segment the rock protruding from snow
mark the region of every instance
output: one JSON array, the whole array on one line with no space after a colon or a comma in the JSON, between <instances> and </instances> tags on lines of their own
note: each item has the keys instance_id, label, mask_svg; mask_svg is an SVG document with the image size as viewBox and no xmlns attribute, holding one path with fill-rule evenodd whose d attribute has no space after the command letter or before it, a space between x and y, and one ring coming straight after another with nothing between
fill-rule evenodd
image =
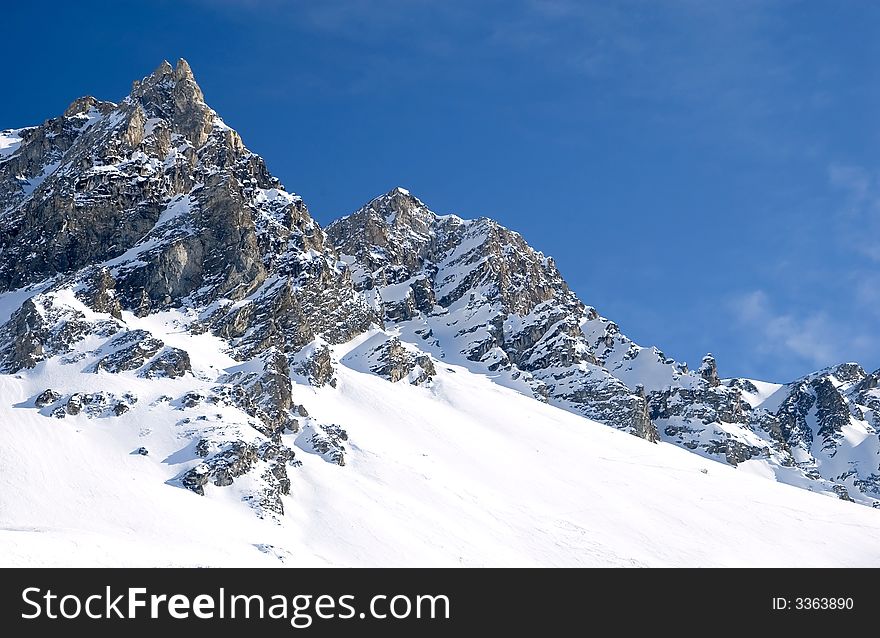
<instances>
[{"instance_id":1,"label":"rock protruding from snow","mask_svg":"<svg viewBox=\"0 0 880 638\"><path fill-rule=\"evenodd\" d=\"M332 387L336 386L335 370L328 344L321 340L317 340L300 350L292 362L291 369L294 373L311 385L318 387L328 385Z\"/></svg>"},{"instance_id":2,"label":"rock protruding from snow","mask_svg":"<svg viewBox=\"0 0 880 638\"><path fill-rule=\"evenodd\" d=\"M112 315L94 316L90 309L74 296L75 284L69 281L63 281L40 292L25 301L0 328L0 371L9 373L34 367L40 362L48 358L69 353L77 343L90 336L106 337L114 334L120 330L120 323Z\"/></svg>"},{"instance_id":3,"label":"rock protruding from snow","mask_svg":"<svg viewBox=\"0 0 880 638\"><path fill-rule=\"evenodd\" d=\"M381 326L382 318L356 291L349 270L297 194L290 194L208 105L186 60L173 66L165 62L143 80L134 83L130 94L118 104L86 98L75 101L63 115L39 126L15 131L14 144L5 144L0 171L0 294L33 283L33 292L0 329L0 370L13 373L56 359L76 371L136 375L145 379L190 381L207 376L217 383L214 394L186 391L181 410L199 409L210 398L250 416L247 427L277 445L282 432L299 428L291 413L291 364L302 363L311 343L325 343L324 350L311 351L307 377L316 385L335 383L327 346L347 341L373 326ZM174 335L211 333L222 340L224 353L241 363L223 372L203 369L194 374L193 353L185 342L170 344L152 333L152 318L162 313L176 323ZM86 410L77 397L64 404L64 415ZM211 440L232 444L226 435ZM277 482L261 482L271 492Z\"/></svg>"},{"instance_id":4,"label":"rock protruding from snow","mask_svg":"<svg viewBox=\"0 0 880 638\"><path fill-rule=\"evenodd\" d=\"M401 393L430 394L443 389L443 375L464 369L539 400L653 441L662 440L712 458L858 503L880 505L880 376L849 362L782 386L745 379L721 380L711 354L693 372L655 347L641 347L572 292L551 258L533 249L522 236L492 220L438 215L405 189L395 188L322 231L299 196L289 193L208 105L187 62L164 63L118 104L80 97L60 116L37 126L0 133L0 293L11 313L0 329L0 372L19 375L34 403L21 404L84 427L89 417L114 417L126 422L149 408L184 446L169 456L178 484L199 493L229 486L264 515L278 515L291 485L286 468L298 465L288 445L344 466L348 434L341 426L312 418L296 394L344 392L340 363L361 372L424 386L428 391L399 389ZM163 391L138 405L124 393L129 383Z\"/></svg>"},{"instance_id":5,"label":"rock protruding from snow","mask_svg":"<svg viewBox=\"0 0 880 638\"><path fill-rule=\"evenodd\" d=\"M52 404L58 401L62 395L49 388L40 393L35 399L35 407L41 408Z\"/></svg>"},{"instance_id":6,"label":"rock protruding from snow","mask_svg":"<svg viewBox=\"0 0 880 638\"><path fill-rule=\"evenodd\" d=\"M242 409L248 414L259 419L262 424L260 431L271 440L278 442L284 429L295 429L292 422L292 388L287 359L281 352L275 349L270 349L252 361L246 362L237 369L219 379L222 385L215 390L222 396Z\"/></svg>"},{"instance_id":7,"label":"rock protruding from snow","mask_svg":"<svg viewBox=\"0 0 880 638\"><path fill-rule=\"evenodd\" d=\"M309 452L320 455L328 462L340 466L345 466L345 456L346 450L344 442L348 440L348 434L341 426L334 424L323 424L313 419L307 419L296 440L297 446Z\"/></svg>"},{"instance_id":8,"label":"rock protruding from snow","mask_svg":"<svg viewBox=\"0 0 880 638\"><path fill-rule=\"evenodd\" d=\"M742 379L721 383L715 358L708 353L694 373L656 348L643 348L624 335L616 324L584 304L570 290L551 259L532 249L519 235L486 218L469 221L451 215L439 216L406 190L394 189L327 227L327 233L350 268L355 286L398 336L401 346L390 339L374 347L373 356L384 360L368 369L394 381L405 372L401 354L406 347L492 376L495 381L551 403L650 440L663 440L735 466L750 461L771 465L779 477L799 485L812 484L822 491L873 504L880 474L877 459L849 449L858 440L862 448L878 446L880 393L857 364L842 364L828 374L817 374L783 388ZM347 355L351 364L358 355L364 346Z\"/></svg>"},{"instance_id":9,"label":"rock protruding from snow","mask_svg":"<svg viewBox=\"0 0 880 638\"><path fill-rule=\"evenodd\" d=\"M287 474L287 465L294 457L294 452L289 448L268 442L254 443L235 441L223 447L180 477L180 482L182 486L200 495L205 495L205 487L210 483L217 487L225 487L233 484L235 479L259 469L261 477L270 487L254 498L254 505L259 513L283 515L284 507L281 497L290 493L291 484Z\"/></svg>"},{"instance_id":10,"label":"rock protruding from snow","mask_svg":"<svg viewBox=\"0 0 880 638\"><path fill-rule=\"evenodd\" d=\"M426 383L437 373L430 356L420 352L411 346L406 346L396 336L388 339L374 349L367 355L371 371L376 374L394 382L406 379L413 385L420 385Z\"/></svg>"},{"instance_id":11,"label":"rock protruding from snow","mask_svg":"<svg viewBox=\"0 0 880 638\"><path fill-rule=\"evenodd\" d=\"M189 355L186 351L179 348L165 346L140 372L140 376L151 378L176 378L192 372L191 361Z\"/></svg>"},{"instance_id":12,"label":"rock protruding from snow","mask_svg":"<svg viewBox=\"0 0 880 638\"><path fill-rule=\"evenodd\" d=\"M701 378L708 383L710 387L715 387L721 384L718 375L716 360L711 353L710 353L703 357L701 365L697 371Z\"/></svg>"},{"instance_id":13,"label":"rock protruding from snow","mask_svg":"<svg viewBox=\"0 0 880 638\"><path fill-rule=\"evenodd\" d=\"M492 373L501 383L523 389L538 398L652 440L657 436L648 416L646 400L602 367L581 324L599 317L578 300L558 271L553 260L532 249L520 235L486 218L467 222L453 215L437 216L425 204L405 190L396 188L328 227L327 232L352 270L354 282L367 301L379 307L385 320L401 327L401 338L437 358L463 364L475 370ZM602 343L604 354L613 341L609 335Z\"/></svg>"},{"instance_id":14,"label":"rock protruding from snow","mask_svg":"<svg viewBox=\"0 0 880 638\"><path fill-rule=\"evenodd\" d=\"M66 396L47 389L36 398L35 404L43 416L50 416L61 419L71 416L83 415L89 418L99 418L120 417L131 409L138 401L138 397L131 392L127 392L121 395L103 391L95 392L75 392Z\"/></svg>"},{"instance_id":15,"label":"rock protruding from snow","mask_svg":"<svg viewBox=\"0 0 880 638\"><path fill-rule=\"evenodd\" d=\"M97 361L94 367L95 372L101 372L118 373L135 370L140 368L163 348L164 342L145 330L138 329L123 332L109 342L104 350L110 352Z\"/></svg>"}]
</instances>

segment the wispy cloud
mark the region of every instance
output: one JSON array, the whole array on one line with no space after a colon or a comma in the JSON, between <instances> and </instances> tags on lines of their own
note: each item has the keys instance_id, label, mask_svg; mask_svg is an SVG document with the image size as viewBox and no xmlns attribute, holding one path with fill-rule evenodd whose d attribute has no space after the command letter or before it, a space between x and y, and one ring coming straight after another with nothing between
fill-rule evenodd
<instances>
[{"instance_id":1,"label":"wispy cloud","mask_svg":"<svg viewBox=\"0 0 880 638\"><path fill-rule=\"evenodd\" d=\"M765 357L794 358L815 369L852 359L877 355L879 344L877 335L864 329L864 322L860 322L859 318L844 315L834 316L823 310L797 314L792 312L780 311L766 291L760 289L731 297L728 304L734 318L746 333L755 351Z\"/></svg>"},{"instance_id":2,"label":"wispy cloud","mask_svg":"<svg viewBox=\"0 0 880 638\"><path fill-rule=\"evenodd\" d=\"M754 330L754 334L759 343L759 349L765 352L789 355L793 354L815 366L823 365L836 359L840 348L834 342L837 331L829 317L821 312L805 316L798 316L782 313L773 308L767 293L761 290L756 290L734 299L733 306L738 319Z\"/></svg>"},{"instance_id":3,"label":"wispy cloud","mask_svg":"<svg viewBox=\"0 0 880 638\"><path fill-rule=\"evenodd\" d=\"M786 289L776 288L777 297L763 288L729 298L729 309L756 355L783 360L797 360L815 369L847 360L856 360L873 367L880 356L880 332L876 328L880 315L880 273L877 268L880 257L880 171L856 164L832 163L827 170L830 201L818 228L823 234L812 238L811 246L821 267L807 275L802 270L799 280L787 281L788 295L777 296Z\"/></svg>"},{"instance_id":4,"label":"wispy cloud","mask_svg":"<svg viewBox=\"0 0 880 638\"><path fill-rule=\"evenodd\" d=\"M660 3L649 0L623 0L611 3L600 0L484 0L478 3L459 0L267 0L192 0L212 9L271 12L273 19L285 21L295 28L358 42L378 41L398 47L397 56L417 66L414 54L440 55L453 54L512 56L526 55L545 64L546 73L611 79L634 96L653 100L674 98L718 104L735 100L737 114L767 107L761 90L778 85L787 72L785 57L770 50L776 41L766 31L779 17L776 10L789 0L745 0L735 3L676 0Z\"/></svg>"},{"instance_id":5,"label":"wispy cloud","mask_svg":"<svg viewBox=\"0 0 880 638\"><path fill-rule=\"evenodd\" d=\"M792 45L784 36L788 0L744 0L736 3L695 0L597 2L589 0L532 0L512 4L515 10L501 12L491 26L491 45L515 55L522 54L545 63L548 74L562 74L579 83L593 82L597 89L592 100L601 100L607 91L614 95L612 108L630 105L653 108L652 117L687 126L691 137L714 144L721 137L769 157L802 156L811 151L806 140L782 142L778 133L779 122L791 121L792 109L822 110L830 105L831 94L804 104L791 101L803 64L785 48Z\"/></svg>"},{"instance_id":6,"label":"wispy cloud","mask_svg":"<svg viewBox=\"0 0 880 638\"><path fill-rule=\"evenodd\" d=\"M439 0L324 0L317 2L310 0L189 0L212 9L255 12L271 12L271 18L300 29L310 30L321 34L356 40L367 40L382 35L394 35L397 42L405 42L409 45L416 44L418 40L430 41L435 37L438 30L442 31L453 24L452 18L474 11L472 3L446 2Z\"/></svg>"},{"instance_id":7,"label":"wispy cloud","mask_svg":"<svg viewBox=\"0 0 880 638\"><path fill-rule=\"evenodd\" d=\"M867 315L871 321L876 322L880 317L880 273L874 271L870 272L862 272L858 274L858 279L854 287L855 297L859 308Z\"/></svg>"},{"instance_id":8,"label":"wispy cloud","mask_svg":"<svg viewBox=\"0 0 880 638\"><path fill-rule=\"evenodd\" d=\"M843 203L839 210L838 217L843 234L843 239L852 249L876 262L880 262L880 171L868 169L859 165L832 164L829 168L829 180L832 186L843 194Z\"/></svg>"},{"instance_id":9,"label":"wispy cloud","mask_svg":"<svg viewBox=\"0 0 880 638\"><path fill-rule=\"evenodd\" d=\"M791 89L794 63L777 34L786 18L784 9L792 0L744 0L735 3L694 0L670 0L660 3L649 0L482 0L323 0L317 3L304 0L192 0L212 9L253 13L289 24L291 29L356 44L358 71L335 88L356 93L381 92L389 85L427 72L469 76L477 82L489 82L507 72L497 67L544 69L542 73L581 87L594 82L597 90L589 92L591 103L606 99L614 110L623 104L654 105L653 118L676 118L687 125L691 135L714 139L721 129L739 144L757 146L761 152L777 156L805 150L790 148L768 133L769 123L790 100L778 99ZM564 109L577 111L580 107L566 102Z\"/></svg>"}]
</instances>

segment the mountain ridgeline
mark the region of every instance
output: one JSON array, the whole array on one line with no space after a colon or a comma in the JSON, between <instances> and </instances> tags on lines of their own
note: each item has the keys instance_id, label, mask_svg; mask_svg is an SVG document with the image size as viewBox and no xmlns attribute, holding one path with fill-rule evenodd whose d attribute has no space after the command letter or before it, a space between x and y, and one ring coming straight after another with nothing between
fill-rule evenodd
<instances>
[{"instance_id":1,"label":"mountain ridgeline","mask_svg":"<svg viewBox=\"0 0 880 638\"><path fill-rule=\"evenodd\" d=\"M308 415L309 388L335 388L338 365L356 365L388 380L430 388L438 370L464 368L541 401L654 442L660 441L800 487L873 506L880 506L880 371L870 373L847 362L783 385L747 379L722 379L711 354L693 371L653 347L640 347L571 291L552 259L531 248L522 236L487 218L472 220L436 214L407 190L397 187L322 230L299 197L289 192L208 105L186 62L164 63L118 104L87 97L76 100L63 114L38 126L0 131L0 321L0 371L24 377L50 365L69 372L65 381L30 398L29 406L50 418L80 417L121 419L133 410L153 410L193 446L173 483L198 493L235 484L260 516L280 516L298 464L297 451L321 455L329 463L345 465L349 438L343 424L325 423ZM101 390L106 375L129 375L163 385L154 399ZM353 343L343 357L334 356L334 345Z\"/></svg>"}]
</instances>

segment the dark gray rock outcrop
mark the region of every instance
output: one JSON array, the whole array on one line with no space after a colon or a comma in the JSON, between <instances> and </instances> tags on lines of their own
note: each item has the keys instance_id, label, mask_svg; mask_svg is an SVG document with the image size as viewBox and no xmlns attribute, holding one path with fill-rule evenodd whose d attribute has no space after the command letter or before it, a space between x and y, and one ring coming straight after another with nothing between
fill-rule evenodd
<instances>
[{"instance_id":1,"label":"dark gray rock outcrop","mask_svg":"<svg viewBox=\"0 0 880 638\"><path fill-rule=\"evenodd\" d=\"M371 371L393 382L408 379L412 385L421 385L437 374L433 362L429 356L406 347L402 344L399 338L393 337L388 339L371 351L368 356L371 362Z\"/></svg>"}]
</instances>

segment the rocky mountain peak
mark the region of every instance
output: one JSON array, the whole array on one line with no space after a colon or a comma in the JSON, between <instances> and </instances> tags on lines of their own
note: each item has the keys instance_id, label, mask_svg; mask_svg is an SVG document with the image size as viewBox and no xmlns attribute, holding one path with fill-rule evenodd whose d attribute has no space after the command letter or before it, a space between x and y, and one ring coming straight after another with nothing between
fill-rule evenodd
<instances>
[{"instance_id":1,"label":"rocky mountain peak","mask_svg":"<svg viewBox=\"0 0 880 638\"><path fill-rule=\"evenodd\" d=\"M118 105L82 97L67 110L75 115L54 119L32 130L0 167L0 290L7 290L110 260L110 273L123 306L143 316L158 308L178 306L196 290L204 300L224 295L237 300L252 293L275 272L273 283L290 278L290 291L308 283L336 288L344 297L348 279L337 267L338 258L299 197L284 191L260 158L247 150L238 135L209 108L187 62L181 59L174 68L166 61L135 85L130 95ZM292 299L281 295L277 303L293 303ZM300 258L299 251L309 251L309 259ZM312 334L303 327L301 338Z\"/></svg>"},{"instance_id":2,"label":"rocky mountain peak","mask_svg":"<svg viewBox=\"0 0 880 638\"><path fill-rule=\"evenodd\" d=\"M259 158L247 152L238 136L226 126L207 105L187 63L182 60L174 68L166 62L133 86L132 93L117 105L88 96L75 100L61 116L28 129L0 166L0 290L7 290L117 256L129 249L155 225L170 200L223 175L267 189L277 185Z\"/></svg>"},{"instance_id":3,"label":"rocky mountain peak","mask_svg":"<svg viewBox=\"0 0 880 638\"><path fill-rule=\"evenodd\" d=\"M185 389L196 376L210 385L183 395L180 409L195 409L212 391L211 404L235 408L236 427L198 430L200 463L177 478L182 486L202 494L207 481L226 487L239 475L252 474L264 488L252 499L259 508L281 512L280 496L290 490L286 470L294 451L281 443L283 433L298 430L291 405L291 366L295 363L316 384L334 382L328 345L348 341L381 321L353 288L349 273L298 195L286 192L264 164L208 106L187 62L181 59L174 68L166 62L133 86L132 92L119 105L86 97L73 102L64 115L32 128L3 130L0 163L0 293L35 285L22 299L12 297L11 318L0 327L0 371L11 372L43 365L72 365L84 375L135 374L141 379L181 379ZM57 416L124 414L138 398L75 391L68 396L41 391L42 401L65 401L51 410ZM224 371L199 366L198 357L190 357L188 336L174 346L156 334L169 330L193 336L210 332L224 344L224 354L244 363ZM343 430L305 421L307 449L321 449L332 461L342 465ZM161 312L148 331L132 320Z\"/></svg>"},{"instance_id":4,"label":"rocky mountain peak","mask_svg":"<svg viewBox=\"0 0 880 638\"><path fill-rule=\"evenodd\" d=\"M192 70L188 62L183 58L179 58L174 70L174 76L176 81L195 81Z\"/></svg>"},{"instance_id":5,"label":"rocky mountain peak","mask_svg":"<svg viewBox=\"0 0 880 638\"><path fill-rule=\"evenodd\" d=\"M68 118L79 116L87 116L93 109L103 115L111 111L116 105L111 102L101 101L92 96L84 96L73 101L63 113L63 117Z\"/></svg>"},{"instance_id":6,"label":"rocky mountain peak","mask_svg":"<svg viewBox=\"0 0 880 638\"><path fill-rule=\"evenodd\" d=\"M354 280L359 287L373 288L375 284L397 283L406 279L440 251L449 246L454 229L462 223L461 219L450 217L438 217L420 200L404 188L398 187L374 198L352 214L336 220L327 227L326 231L342 255L358 261Z\"/></svg>"},{"instance_id":7,"label":"rocky mountain peak","mask_svg":"<svg viewBox=\"0 0 880 638\"><path fill-rule=\"evenodd\" d=\"M431 228L437 217L425 204L406 189L401 187L396 187L388 192L373 199L360 211L362 215L368 215L375 221L393 228L409 230L423 236L430 234Z\"/></svg>"},{"instance_id":8,"label":"rocky mountain peak","mask_svg":"<svg viewBox=\"0 0 880 638\"><path fill-rule=\"evenodd\" d=\"M329 225L326 232L351 267L357 287L380 308L385 320L407 334L417 335L412 343L439 358L462 363L473 370L491 373L498 383L518 388L540 399L654 440L658 437L649 417L644 393L637 394L599 365L596 352L581 330L581 322L590 315L568 287L552 260L532 248L520 235L485 217L470 221L451 215L436 215L423 202L403 189L394 189L372 200L353 214ZM596 340L604 355L615 343L616 331L602 329L602 334ZM441 341L434 335L447 335Z\"/></svg>"},{"instance_id":9,"label":"rocky mountain peak","mask_svg":"<svg viewBox=\"0 0 880 638\"><path fill-rule=\"evenodd\" d=\"M184 59L180 59L174 68L166 60L152 73L139 82L134 83L131 94L127 101L142 111L142 120L163 120L170 124L171 132L181 134L197 148L205 143L216 121L216 114L205 104L203 92L196 81L189 65Z\"/></svg>"},{"instance_id":10,"label":"rocky mountain peak","mask_svg":"<svg viewBox=\"0 0 880 638\"><path fill-rule=\"evenodd\" d=\"M852 362L848 362L840 364L831 368L831 374L840 382L847 385L857 383L869 376L859 363Z\"/></svg>"},{"instance_id":11,"label":"rocky mountain peak","mask_svg":"<svg viewBox=\"0 0 880 638\"><path fill-rule=\"evenodd\" d=\"M174 69L168 60L163 60L157 69L153 72L147 77L160 77L166 75L172 74Z\"/></svg>"},{"instance_id":12,"label":"rocky mountain peak","mask_svg":"<svg viewBox=\"0 0 880 638\"><path fill-rule=\"evenodd\" d=\"M702 379L706 381L712 388L720 385L720 380L718 374L716 361L714 357L711 353L707 353L702 359L701 365L698 370L698 373Z\"/></svg>"},{"instance_id":13,"label":"rocky mountain peak","mask_svg":"<svg viewBox=\"0 0 880 638\"><path fill-rule=\"evenodd\" d=\"M181 57L173 67L168 60L163 60L161 64L152 72L141 80L133 83L132 93L136 92L137 89L141 89L145 86L154 86L162 83L171 84L185 83L195 87L197 94L201 94L201 90L195 80L193 72L188 62Z\"/></svg>"},{"instance_id":14,"label":"rocky mountain peak","mask_svg":"<svg viewBox=\"0 0 880 638\"><path fill-rule=\"evenodd\" d=\"M245 411L263 438L258 445L238 432L223 440L204 432L206 461L181 481L200 494L209 479L220 485L264 462L279 471L268 483L284 494L289 485L281 469L288 453L276 449L283 432L300 428L293 416L293 381L334 387L336 365L348 365L332 349L370 331L346 360L387 379L428 386L456 365L545 402L653 441L662 440L733 465L759 459L797 482L809 481L868 503L880 502L880 469L874 459L880 448L880 372L869 376L857 363L840 364L785 386L740 378L721 384L714 356L708 353L694 373L656 348L639 346L572 292L553 260L535 249L519 234L488 218L469 219L437 214L405 188L395 187L321 230L298 195L290 194L208 105L187 61L165 62L135 85L119 105L87 96L74 101L63 115L33 127L0 131L0 294L34 284L33 293L12 298L17 309L0 329L0 371L15 372L55 360L90 374L137 374L139 378L206 378L215 397ZM147 315L151 326L168 318L167 335L211 333L238 365L219 376L188 353L188 338L165 341L142 327ZM308 445L342 465L342 429L303 420ZM187 395L180 408L193 408L203 399ZM81 398L62 399L79 412Z\"/></svg>"},{"instance_id":15,"label":"rocky mountain peak","mask_svg":"<svg viewBox=\"0 0 880 638\"><path fill-rule=\"evenodd\" d=\"M880 370L877 370L865 377L858 385L856 389L859 391L865 391L874 389L880 386Z\"/></svg>"}]
</instances>

